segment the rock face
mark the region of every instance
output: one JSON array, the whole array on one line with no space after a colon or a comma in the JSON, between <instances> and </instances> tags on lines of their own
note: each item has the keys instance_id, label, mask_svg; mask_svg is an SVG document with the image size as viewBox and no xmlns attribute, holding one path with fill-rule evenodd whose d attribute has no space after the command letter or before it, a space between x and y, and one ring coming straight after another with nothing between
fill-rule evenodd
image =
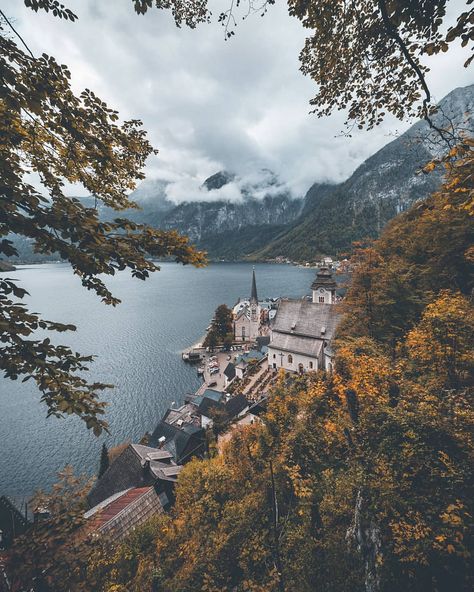
<instances>
[{"instance_id":1,"label":"rock face","mask_svg":"<svg viewBox=\"0 0 474 592\"><path fill-rule=\"evenodd\" d=\"M355 503L353 523L347 531L346 536L346 540L349 545L355 548L360 555L364 563L365 571L365 588L366 592L379 592L381 588L381 582L379 565L381 564L382 552L382 548L381 533L379 528L371 517L368 508L368 504L363 491L359 490Z\"/></svg>"},{"instance_id":2,"label":"rock face","mask_svg":"<svg viewBox=\"0 0 474 592\"><path fill-rule=\"evenodd\" d=\"M426 175L419 171L426 163L446 149L446 145L441 143L436 134L431 133L426 122L418 122L402 135L385 146L361 165L348 180L341 184L332 186L316 184L311 187L306 196L302 215L287 231L266 247L254 254L255 258L267 258L283 256L298 260L309 260L320 254L338 254L349 248L353 241L377 236L389 220L438 188L442 179L440 170ZM438 127L453 127L473 134L474 85L468 87L455 89L440 102L438 113L433 118Z\"/></svg>"},{"instance_id":3,"label":"rock face","mask_svg":"<svg viewBox=\"0 0 474 592\"><path fill-rule=\"evenodd\" d=\"M240 183L232 173L221 171L206 179L201 188L203 201L185 201L176 205L165 199L165 185L158 186L153 200L149 191L144 199L141 185L131 197L141 206L142 211L126 212L127 216L136 221L145 222L164 229L174 229L187 236L200 248L208 251L211 258L238 259L266 245L296 219L302 210L304 200L294 198L271 171L265 170L258 175L258 179L252 182ZM207 196L207 192L214 192L233 182L237 183L235 192L240 192L240 199L233 201Z\"/></svg>"},{"instance_id":4,"label":"rock face","mask_svg":"<svg viewBox=\"0 0 474 592\"><path fill-rule=\"evenodd\" d=\"M421 167L446 148L429 129L426 122L418 122L401 136L388 144L367 160L343 183L336 185L315 183L308 191L304 199L294 197L270 170L257 171L253 180L244 181L228 171L220 171L205 180L200 190L201 199L195 199L176 204L167 197L167 182L158 180L146 180L130 196L142 209L125 211L119 215L163 229L174 229L187 236L200 248L207 251L212 259L266 259L281 256L297 260L312 260L319 254L337 255L346 251L353 241L377 236L389 220L438 188L441 181L441 171L425 174L420 172ZM441 101L434 120L437 126L461 128L473 135L474 90L473 86L456 89ZM57 259L57 255L46 256L34 254L28 239L16 237L14 241L20 252L20 260L29 262ZM101 206L100 213L105 220L116 217L118 213ZM219 190L232 188L232 199L220 198ZM87 206L94 207L93 198L80 198Z\"/></svg>"},{"instance_id":5,"label":"rock face","mask_svg":"<svg viewBox=\"0 0 474 592\"><path fill-rule=\"evenodd\" d=\"M181 204L166 214L163 220L163 228L174 228L187 235L198 244L205 244L211 238L231 232L258 226L282 226L296 219L301 210L302 200L293 200L290 195L282 194L274 196L267 195L262 199L247 199L241 203L236 203L228 201L204 202L189 202Z\"/></svg>"}]
</instances>

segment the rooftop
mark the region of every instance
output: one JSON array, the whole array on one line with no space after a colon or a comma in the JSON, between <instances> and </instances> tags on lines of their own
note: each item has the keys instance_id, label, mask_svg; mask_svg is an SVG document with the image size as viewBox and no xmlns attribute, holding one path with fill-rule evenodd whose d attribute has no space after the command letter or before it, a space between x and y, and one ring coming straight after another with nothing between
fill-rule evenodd
<instances>
[{"instance_id":1,"label":"rooftop","mask_svg":"<svg viewBox=\"0 0 474 592\"><path fill-rule=\"evenodd\" d=\"M166 481L171 481L165 470L175 466L172 451L164 449L159 449L137 444L130 444L112 463L88 494L88 500L91 506L95 506L118 492L131 488L139 488L151 486L158 480L162 479Z\"/></svg>"},{"instance_id":2,"label":"rooftop","mask_svg":"<svg viewBox=\"0 0 474 592\"><path fill-rule=\"evenodd\" d=\"M336 289L336 282L332 275L332 271L326 267L321 267L318 271L315 279L312 284L311 288L316 289L319 287L332 288Z\"/></svg>"},{"instance_id":3,"label":"rooftop","mask_svg":"<svg viewBox=\"0 0 474 592\"><path fill-rule=\"evenodd\" d=\"M293 353L298 353L309 356L309 357L318 358L321 352L323 345L323 341L319 339L317 340L312 337L301 336L282 333L274 333L273 337L272 346L273 348Z\"/></svg>"},{"instance_id":4,"label":"rooftop","mask_svg":"<svg viewBox=\"0 0 474 592\"><path fill-rule=\"evenodd\" d=\"M200 425L199 417L197 414L197 405L193 402L188 402L183 405L177 409L169 408L163 417L163 421L171 425L175 425L179 427L185 424Z\"/></svg>"},{"instance_id":5,"label":"rooftop","mask_svg":"<svg viewBox=\"0 0 474 592\"><path fill-rule=\"evenodd\" d=\"M130 488L113 495L91 509L83 516L90 521L90 525L93 530L103 534L113 535L114 541L122 537L154 515L163 511L163 506L159 497L152 486L147 487Z\"/></svg>"},{"instance_id":6,"label":"rooftop","mask_svg":"<svg viewBox=\"0 0 474 592\"><path fill-rule=\"evenodd\" d=\"M185 423L181 425L176 424L170 424L161 419L150 438L150 443L156 445L164 437L164 442L161 446L171 453L176 462L180 462L183 460L187 460L191 453L203 446L205 437L203 429L198 425Z\"/></svg>"},{"instance_id":7,"label":"rooftop","mask_svg":"<svg viewBox=\"0 0 474 592\"><path fill-rule=\"evenodd\" d=\"M274 346L275 334L280 333L310 337L327 340L331 340L334 336L336 328L341 316L335 305L315 303L307 300L281 300L273 327L271 346Z\"/></svg>"}]
</instances>

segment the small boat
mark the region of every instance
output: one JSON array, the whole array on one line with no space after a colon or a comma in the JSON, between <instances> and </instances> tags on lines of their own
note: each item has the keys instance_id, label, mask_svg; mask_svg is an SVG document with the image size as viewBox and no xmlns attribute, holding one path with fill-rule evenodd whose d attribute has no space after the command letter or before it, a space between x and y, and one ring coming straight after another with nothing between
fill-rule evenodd
<instances>
[{"instance_id":1,"label":"small boat","mask_svg":"<svg viewBox=\"0 0 474 592\"><path fill-rule=\"evenodd\" d=\"M204 366L200 366L199 368L198 366L197 373L199 375L203 375L205 371L205 367Z\"/></svg>"}]
</instances>

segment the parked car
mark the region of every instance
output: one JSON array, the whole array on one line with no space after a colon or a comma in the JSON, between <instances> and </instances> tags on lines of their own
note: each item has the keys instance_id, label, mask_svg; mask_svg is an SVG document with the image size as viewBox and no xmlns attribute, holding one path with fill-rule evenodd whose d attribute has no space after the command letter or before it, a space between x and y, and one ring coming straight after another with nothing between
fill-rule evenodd
<instances>
[{"instance_id":1,"label":"parked car","mask_svg":"<svg viewBox=\"0 0 474 592\"><path fill-rule=\"evenodd\" d=\"M210 369L210 374L213 375L219 372L219 368L217 367Z\"/></svg>"}]
</instances>

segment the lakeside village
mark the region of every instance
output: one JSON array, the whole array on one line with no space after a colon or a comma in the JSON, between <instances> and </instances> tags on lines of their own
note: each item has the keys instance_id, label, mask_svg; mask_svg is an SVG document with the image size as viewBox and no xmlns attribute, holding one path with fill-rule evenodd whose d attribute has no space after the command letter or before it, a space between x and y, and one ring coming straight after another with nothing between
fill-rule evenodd
<instances>
[{"instance_id":1,"label":"lakeside village","mask_svg":"<svg viewBox=\"0 0 474 592\"><path fill-rule=\"evenodd\" d=\"M183 353L183 363L196 364L196 369L204 381L196 393L186 395L182 406L169 408L151 435L147 434L139 444L126 444L109 464L108 458L88 496L89 509L85 515L88 527L97 535L119 540L155 514L168 510L174 502L174 488L183 465L194 457L204 457L212 452L220 454L223 446L241 426L263 421L269 391L280 371L302 374L320 369L332 371L333 355L331 344L340 316L336 304L342 297L334 276L339 265L326 258L320 264L311 285L311 295L298 299L283 298L258 300L256 271L252 272L250 297L240 298L232 309L224 305L219 306L204 338L197 344ZM7 497L0 497L0 549L7 549L15 536L25 531L29 521Z\"/></svg>"}]
</instances>

